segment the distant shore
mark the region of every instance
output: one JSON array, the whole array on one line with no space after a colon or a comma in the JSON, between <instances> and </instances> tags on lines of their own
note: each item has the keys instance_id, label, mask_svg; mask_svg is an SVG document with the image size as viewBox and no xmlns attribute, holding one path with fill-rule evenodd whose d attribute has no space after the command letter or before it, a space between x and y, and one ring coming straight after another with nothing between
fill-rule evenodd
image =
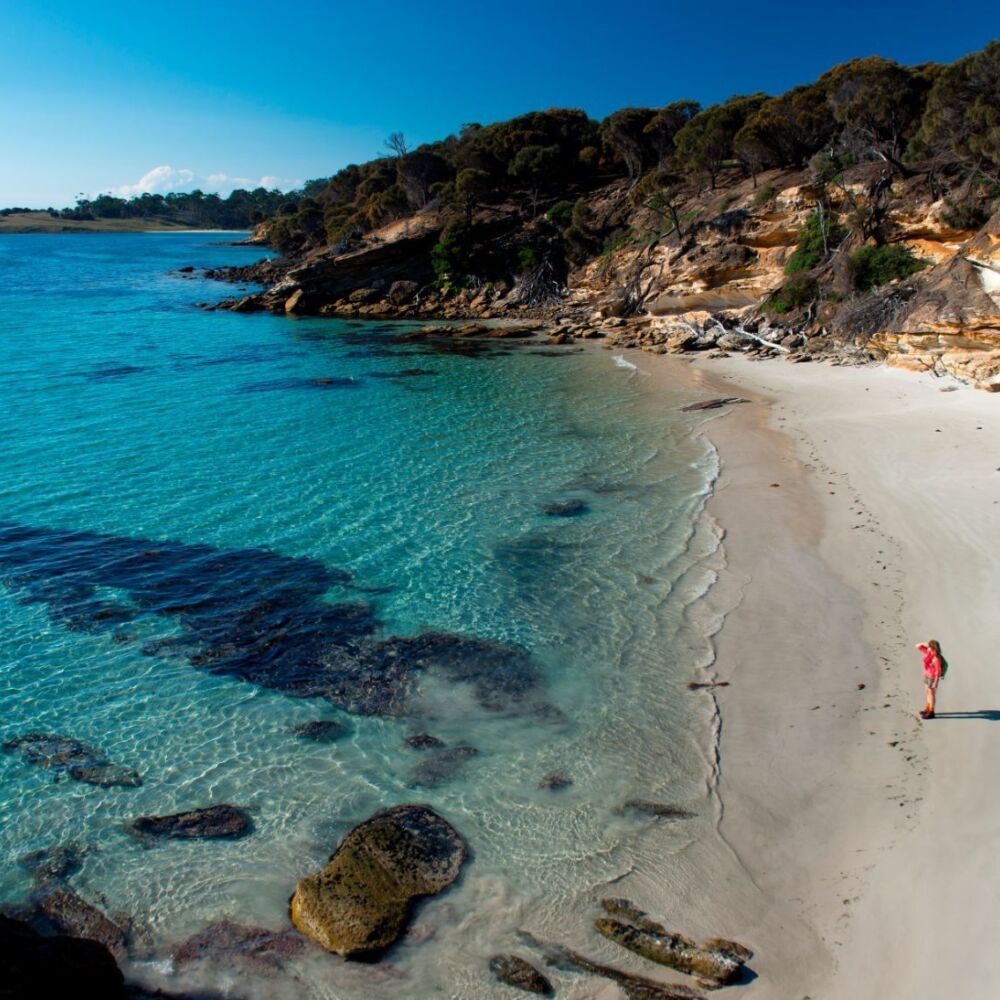
<instances>
[{"instance_id":1,"label":"distant shore","mask_svg":"<svg viewBox=\"0 0 1000 1000\"><path fill-rule=\"evenodd\" d=\"M246 229L206 229L202 227L190 227L179 223L143 218L77 220L53 217L43 210L37 212L15 213L0 216L0 234L79 233L109 233L218 232L223 233L246 232Z\"/></svg>"},{"instance_id":2,"label":"distant shore","mask_svg":"<svg viewBox=\"0 0 1000 1000\"><path fill-rule=\"evenodd\" d=\"M711 787L717 796L718 842L693 845L691 862L702 875L687 898L670 901L696 931L725 919L727 931L754 949L756 978L741 995L751 998L823 996L826 1000L996 996L1000 979L987 958L1000 907L995 890L1000 874L995 846L1000 811L986 790L994 785L990 722L1000 719L1000 687L995 674L995 599L1000 577L988 540L1000 537L1000 458L989 449L1000 433L1000 408L990 396L945 380L881 367L843 368L730 358L709 363L637 356L634 360L659 379L699 377L708 395L749 397L703 429L720 453L721 473L707 510L723 530L726 567L708 598L724 616L711 677L731 684L712 693L719 707L719 756ZM920 662L912 644L929 637L939 638L953 666L940 695L939 718L928 724L915 717L923 698Z\"/></svg>"}]
</instances>

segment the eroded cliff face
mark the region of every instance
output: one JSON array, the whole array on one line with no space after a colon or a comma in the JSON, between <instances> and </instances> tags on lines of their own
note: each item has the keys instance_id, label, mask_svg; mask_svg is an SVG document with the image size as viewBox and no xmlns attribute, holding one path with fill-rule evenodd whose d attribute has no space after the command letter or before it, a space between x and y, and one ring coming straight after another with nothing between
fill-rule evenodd
<instances>
[{"instance_id":1,"label":"eroded cliff face","mask_svg":"<svg viewBox=\"0 0 1000 1000\"><path fill-rule=\"evenodd\" d=\"M906 368L950 373L985 389L1000 390L1000 212L978 231L958 229L946 222L947 202L933 197L925 177L897 178L876 193L877 170L871 163L835 190L821 188L803 171L769 171L753 181L735 177L715 192L690 191L677 207L678 230L663 212L633 202L627 182L618 182L587 196L597 231L627 226L631 237L625 245L599 253L568 272L547 301L526 293L517 278L489 280L459 292L443 292L434 282L431 252L446 221L431 208L375 231L347 250L319 249L294 262L266 292L232 303L230 307L303 314L408 318L547 318L558 338L605 334L615 343L661 352L715 349L783 350L801 356L877 360ZM821 204L831 223L847 225L878 196L885 200L881 229L890 242L906 245L927 265L915 275L867 292L854 292L846 278L847 245L825 265L828 273L814 304L787 317L768 308L768 300L788 279L785 268L806 222ZM479 239L508 247L534 230L539 220L493 207L472 218Z\"/></svg>"}]
</instances>

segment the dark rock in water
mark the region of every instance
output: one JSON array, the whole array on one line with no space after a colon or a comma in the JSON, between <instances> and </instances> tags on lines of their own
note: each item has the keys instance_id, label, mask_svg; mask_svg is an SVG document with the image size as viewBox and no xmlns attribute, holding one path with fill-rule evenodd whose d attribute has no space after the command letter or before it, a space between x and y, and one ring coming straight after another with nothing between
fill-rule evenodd
<instances>
[{"instance_id":1,"label":"dark rock in water","mask_svg":"<svg viewBox=\"0 0 1000 1000\"><path fill-rule=\"evenodd\" d=\"M75 998L100 998L104 1000L126 1000L124 978L114 958L106 947L94 940L78 940L66 936L44 937L23 922L0 916L0 973L2 977L0 995L11 1000L71 1000Z\"/></svg>"},{"instance_id":2,"label":"dark rock in water","mask_svg":"<svg viewBox=\"0 0 1000 1000\"><path fill-rule=\"evenodd\" d=\"M677 806L640 799L631 799L626 801L618 811L621 814L636 813L654 817L658 819L681 820L695 818L696 814Z\"/></svg>"},{"instance_id":3,"label":"dark rock in water","mask_svg":"<svg viewBox=\"0 0 1000 1000\"><path fill-rule=\"evenodd\" d=\"M427 756L410 770L408 782L409 786L426 788L437 787L454 777L468 759L478 754L478 750L471 746L463 745L447 749L437 751Z\"/></svg>"},{"instance_id":4,"label":"dark rock in water","mask_svg":"<svg viewBox=\"0 0 1000 1000\"><path fill-rule=\"evenodd\" d=\"M413 904L420 897L439 894L455 881L468 853L461 835L431 808L421 805L404 805L379 812L347 834L324 869L299 880L290 904L292 922L297 929L327 949L347 957L374 957L395 942L408 924Z\"/></svg>"},{"instance_id":5,"label":"dark rock in water","mask_svg":"<svg viewBox=\"0 0 1000 1000\"><path fill-rule=\"evenodd\" d=\"M149 371L149 367L115 363L113 362L96 366L88 372L83 373L89 381L101 381L118 378Z\"/></svg>"},{"instance_id":6,"label":"dark rock in water","mask_svg":"<svg viewBox=\"0 0 1000 1000\"><path fill-rule=\"evenodd\" d=\"M104 787L119 786L136 787L142 784L141 776L133 769L110 763L100 749L73 738L38 732L31 732L4 742L2 748L7 751L18 752L26 762L61 772L66 771L75 780Z\"/></svg>"},{"instance_id":7,"label":"dark rock in water","mask_svg":"<svg viewBox=\"0 0 1000 1000\"><path fill-rule=\"evenodd\" d=\"M539 784L539 789L558 791L570 787L573 783L572 778L563 770L556 770L544 775Z\"/></svg>"},{"instance_id":8,"label":"dark rock in water","mask_svg":"<svg viewBox=\"0 0 1000 1000\"><path fill-rule=\"evenodd\" d=\"M187 265L185 266L179 267L176 269L178 273L192 273L197 269L192 265Z\"/></svg>"},{"instance_id":9,"label":"dark rock in water","mask_svg":"<svg viewBox=\"0 0 1000 1000\"><path fill-rule=\"evenodd\" d=\"M584 501L577 499L569 499L571 500L557 501L546 504L543 508L543 513L548 516L559 517L573 517L581 515L589 511L589 507Z\"/></svg>"},{"instance_id":10,"label":"dark rock in water","mask_svg":"<svg viewBox=\"0 0 1000 1000\"><path fill-rule=\"evenodd\" d=\"M444 741L428 733L418 733L405 738L404 743L409 747L413 749L420 750L442 748L446 745Z\"/></svg>"},{"instance_id":11,"label":"dark rock in water","mask_svg":"<svg viewBox=\"0 0 1000 1000\"><path fill-rule=\"evenodd\" d=\"M121 958L125 953L127 944L126 932L100 910L68 887L56 883L55 887L43 886L33 894L32 901L40 912L58 933L77 938L81 938L99 942L117 958Z\"/></svg>"},{"instance_id":12,"label":"dark rock in water","mask_svg":"<svg viewBox=\"0 0 1000 1000\"><path fill-rule=\"evenodd\" d=\"M334 742L342 737L347 731L343 724L334 720L318 720L301 724L293 726L293 732L301 738L315 742L326 743Z\"/></svg>"},{"instance_id":13,"label":"dark rock in water","mask_svg":"<svg viewBox=\"0 0 1000 1000\"><path fill-rule=\"evenodd\" d=\"M307 389L344 389L359 388L362 384L361 380L348 376L346 377L289 378L276 379L257 383L252 383L241 386L235 391L241 394L286 390Z\"/></svg>"},{"instance_id":14,"label":"dark rock in water","mask_svg":"<svg viewBox=\"0 0 1000 1000\"><path fill-rule=\"evenodd\" d=\"M753 955L752 951L734 942L722 939L712 939L700 947L693 941L679 934L668 931L627 900L605 899L601 904L612 917L599 918L595 922L596 929L607 938L647 959L694 976L699 985L712 989L725 985L734 979Z\"/></svg>"},{"instance_id":15,"label":"dark rock in water","mask_svg":"<svg viewBox=\"0 0 1000 1000\"><path fill-rule=\"evenodd\" d=\"M183 942L174 950L173 959L179 965L204 960L229 963L238 960L269 969L280 968L287 960L300 954L305 949L305 941L294 931L277 932L265 928L241 925L224 919L210 924Z\"/></svg>"},{"instance_id":16,"label":"dark rock in water","mask_svg":"<svg viewBox=\"0 0 1000 1000\"><path fill-rule=\"evenodd\" d=\"M104 608L99 595L105 588L127 593L134 615L148 614L169 617L181 627L178 635L146 644L142 652L152 656L184 656L195 668L251 683L295 697L322 697L348 712L370 715L406 715L412 708L421 672L432 673L450 683L468 683L480 704L489 711L530 710L536 703L529 698L542 680L533 658L520 647L465 636L431 631L408 637L377 638L379 623L370 604L358 602L331 603L326 597L331 589L353 587L351 574L311 559L286 557L264 549L218 550L209 546L128 538L0 522L0 579L26 604L44 604L53 622L62 623L70 609L75 619L93 619ZM65 764L108 763L71 750Z\"/></svg>"},{"instance_id":17,"label":"dark rock in water","mask_svg":"<svg viewBox=\"0 0 1000 1000\"><path fill-rule=\"evenodd\" d=\"M681 412L692 412L708 410L720 408L724 406L749 402L745 398L729 396L730 397L723 397L692 403L679 408Z\"/></svg>"},{"instance_id":18,"label":"dark rock in water","mask_svg":"<svg viewBox=\"0 0 1000 1000\"><path fill-rule=\"evenodd\" d=\"M5 751L17 751L26 762L49 768L64 768L74 764L88 764L105 761L106 757L100 749L73 738L33 731L7 740L1 745Z\"/></svg>"},{"instance_id":19,"label":"dark rock in water","mask_svg":"<svg viewBox=\"0 0 1000 1000\"><path fill-rule=\"evenodd\" d=\"M437 375L438 371L418 368L409 368L398 371L379 371L367 373L370 377L393 380Z\"/></svg>"},{"instance_id":20,"label":"dark rock in water","mask_svg":"<svg viewBox=\"0 0 1000 1000\"><path fill-rule=\"evenodd\" d=\"M532 993L545 996L552 996L554 992L551 982L530 963L516 955L495 955L490 961L489 967L496 979L505 984Z\"/></svg>"},{"instance_id":21,"label":"dark rock in water","mask_svg":"<svg viewBox=\"0 0 1000 1000\"><path fill-rule=\"evenodd\" d=\"M32 875L37 883L51 882L65 880L80 870L85 851L77 845L67 845L43 849L26 854L18 859L18 864Z\"/></svg>"},{"instance_id":22,"label":"dark rock in water","mask_svg":"<svg viewBox=\"0 0 1000 1000\"><path fill-rule=\"evenodd\" d=\"M526 932L520 932L519 937L527 944L541 951L547 965L553 968L574 973L590 974L611 980L618 983L629 1000L699 1000L705 995L684 985L658 982L596 962L564 946L540 941Z\"/></svg>"},{"instance_id":23,"label":"dark rock in water","mask_svg":"<svg viewBox=\"0 0 1000 1000\"><path fill-rule=\"evenodd\" d=\"M254 831L250 815L244 809L231 805L225 804L164 816L146 816L136 819L130 826L130 830L140 835L176 839L209 838L236 838L244 836Z\"/></svg>"},{"instance_id":24,"label":"dark rock in water","mask_svg":"<svg viewBox=\"0 0 1000 1000\"><path fill-rule=\"evenodd\" d=\"M137 787L142 785L141 776L134 770L124 766L106 763L101 764L74 765L69 768L69 774L73 779L86 783L103 787Z\"/></svg>"}]
</instances>

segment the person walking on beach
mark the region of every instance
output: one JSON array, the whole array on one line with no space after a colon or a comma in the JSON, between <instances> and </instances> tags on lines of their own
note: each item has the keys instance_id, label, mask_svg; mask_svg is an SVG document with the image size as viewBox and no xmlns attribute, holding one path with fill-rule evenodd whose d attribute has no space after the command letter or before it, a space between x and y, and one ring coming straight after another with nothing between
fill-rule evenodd
<instances>
[{"instance_id":1,"label":"person walking on beach","mask_svg":"<svg viewBox=\"0 0 1000 1000\"><path fill-rule=\"evenodd\" d=\"M926 720L935 718L936 691L939 683L947 669L947 662L942 656L940 646L937 640L931 639L924 643L917 644L916 649L923 654L924 679L926 694L926 706L919 714L921 718Z\"/></svg>"}]
</instances>

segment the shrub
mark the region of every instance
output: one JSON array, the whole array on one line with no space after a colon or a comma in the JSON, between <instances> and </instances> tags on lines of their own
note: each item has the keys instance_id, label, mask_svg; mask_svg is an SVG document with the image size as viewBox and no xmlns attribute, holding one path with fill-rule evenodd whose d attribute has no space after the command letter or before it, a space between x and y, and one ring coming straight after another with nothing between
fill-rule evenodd
<instances>
[{"instance_id":1,"label":"shrub","mask_svg":"<svg viewBox=\"0 0 1000 1000\"><path fill-rule=\"evenodd\" d=\"M545 218L561 229L567 228L572 222L574 207L574 203L567 200L560 200L546 212Z\"/></svg>"},{"instance_id":2,"label":"shrub","mask_svg":"<svg viewBox=\"0 0 1000 1000\"><path fill-rule=\"evenodd\" d=\"M438 241L430 252L434 270L439 282L459 285L471 268L472 243L470 228L463 222L453 222L444 229Z\"/></svg>"},{"instance_id":3,"label":"shrub","mask_svg":"<svg viewBox=\"0 0 1000 1000\"><path fill-rule=\"evenodd\" d=\"M860 290L866 290L886 284L891 281L908 277L926 266L926 262L914 256L908 247L898 244L878 246L864 246L851 255L850 262L851 273L855 287Z\"/></svg>"},{"instance_id":4,"label":"shrub","mask_svg":"<svg viewBox=\"0 0 1000 1000\"><path fill-rule=\"evenodd\" d=\"M754 197L752 202L753 208L761 208L770 203L776 197L777 191L775 187L769 185L759 190Z\"/></svg>"},{"instance_id":5,"label":"shrub","mask_svg":"<svg viewBox=\"0 0 1000 1000\"><path fill-rule=\"evenodd\" d=\"M817 280L808 274L799 273L791 277L781 288L777 290L765 304L763 308L777 314L785 314L804 307L816 299L819 290Z\"/></svg>"},{"instance_id":6,"label":"shrub","mask_svg":"<svg viewBox=\"0 0 1000 1000\"><path fill-rule=\"evenodd\" d=\"M785 267L785 273L791 275L799 272L811 270L823 261L829 249L840 243L846 234L844 228L826 220L826 232L824 240L824 218L819 211L814 211L808 218L798 236L796 249L790 257Z\"/></svg>"},{"instance_id":7,"label":"shrub","mask_svg":"<svg viewBox=\"0 0 1000 1000\"><path fill-rule=\"evenodd\" d=\"M942 222L949 227L960 230L971 230L978 229L988 221L990 214L979 205L957 204L947 199L945 207L941 212L940 217Z\"/></svg>"},{"instance_id":8,"label":"shrub","mask_svg":"<svg viewBox=\"0 0 1000 1000\"><path fill-rule=\"evenodd\" d=\"M530 247L522 247L518 252L518 263L519 273L523 273L531 270L539 263L541 258L537 248Z\"/></svg>"}]
</instances>

